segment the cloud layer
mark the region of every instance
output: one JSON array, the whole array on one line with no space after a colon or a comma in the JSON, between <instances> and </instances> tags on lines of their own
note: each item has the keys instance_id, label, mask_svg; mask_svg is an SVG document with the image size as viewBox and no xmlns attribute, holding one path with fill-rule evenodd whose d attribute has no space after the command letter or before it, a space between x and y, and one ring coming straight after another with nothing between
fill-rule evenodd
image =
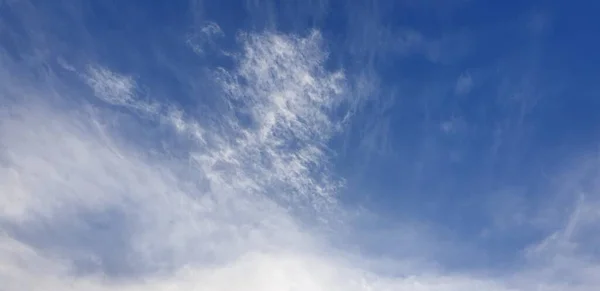
<instances>
[{"instance_id":1,"label":"cloud layer","mask_svg":"<svg viewBox=\"0 0 600 291\"><path fill-rule=\"evenodd\" d=\"M377 232L354 223L369 219L369 215L339 201L345 181L333 169L330 141L343 131L362 102L349 82L358 78L328 63L328 51L322 34L315 29L300 35L270 30L238 33L236 50L225 54L233 65L220 67L209 72L218 88L208 97L222 102L205 116L149 89L143 78L91 59L75 64L49 57L41 62L15 59L3 46L0 62L0 290L374 290L492 290L593 290L598 284L597 236L598 226L598 159L590 156L565 169L543 205L538 205L524 219L549 234L544 240L532 244L518 255L522 262L509 271L453 269L432 254L461 256L466 261L478 254L459 242L441 243L442 234L415 223L398 221L392 230ZM225 36L222 29L212 21L182 42L200 56L217 47L213 38ZM383 127L366 134L360 148L383 153L392 152L389 134L394 125L387 118ZM433 48L416 32L399 41L405 52L419 51L433 62L445 62L439 43ZM456 95L469 95L474 84L467 72L452 82ZM388 258L370 256L351 246L377 239L381 254L390 254ZM458 131L457 121L441 125L445 135ZM566 212L561 206L573 202L574 192L579 199ZM336 245L335 236L356 240ZM386 103L376 109L384 112L392 106ZM497 211L498 221L502 221L505 211ZM502 225L507 228L518 222L510 221Z\"/></svg>"}]
</instances>

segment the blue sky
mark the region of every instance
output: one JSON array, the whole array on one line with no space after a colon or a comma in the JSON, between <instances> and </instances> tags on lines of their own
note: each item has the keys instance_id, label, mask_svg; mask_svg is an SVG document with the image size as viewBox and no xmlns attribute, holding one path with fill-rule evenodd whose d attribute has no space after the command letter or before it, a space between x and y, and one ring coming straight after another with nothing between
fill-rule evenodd
<instances>
[{"instance_id":1,"label":"blue sky","mask_svg":"<svg viewBox=\"0 0 600 291\"><path fill-rule=\"evenodd\" d=\"M0 0L0 278L8 290L561 290L593 290L598 285L599 261L600 190L598 69L600 44L595 38L600 24L594 19L600 3L552 1L412 0L396 1L201 1Z\"/></svg>"}]
</instances>

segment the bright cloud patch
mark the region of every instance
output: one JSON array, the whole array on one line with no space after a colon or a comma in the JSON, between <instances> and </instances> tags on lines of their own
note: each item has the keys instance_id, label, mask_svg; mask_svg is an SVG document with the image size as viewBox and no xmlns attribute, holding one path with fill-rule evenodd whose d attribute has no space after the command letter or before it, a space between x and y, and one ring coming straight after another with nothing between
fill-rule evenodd
<instances>
[{"instance_id":1,"label":"bright cloud patch","mask_svg":"<svg viewBox=\"0 0 600 291\"><path fill-rule=\"evenodd\" d=\"M82 75L97 97L111 105L122 106L143 117L169 125L178 134L190 138L195 145L186 160L174 160L166 156L151 156L143 149L112 135L111 119L118 118L110 109L66 111L43 105L44 89L34 90L34 97L2 111L3 160L2 201L3 241L2 256L5 267L2 275L11 290L59 288L90 289L118 287L109 282L121 277L146 278L151 274L165 279L148 279L154 283L118 283L123 290L152 287L162 291L171 286L181 291L199 283L212 290L238 290L244 286L265 290L279 290L288 286L303 286L309 290L336 279L334 261L306 258L319 249L313 238L299 226L284 207L273 200L293 200L319 206L330 204L336 184L324 176L313 175L313 170L322 170L327 161L322 147L336 125L327 114L341 90L339 73L328 74L320 65L323 57L317 34L305 39L266 34L248 37L239 69L229 74L223 84L232 100L239 99L252 117L249 125L234 119L222 119L223 128L205 128L173 107L149 106L136 94L136 84L132 79L99 66L89 67ZM142 127L134 118L121 117L119 122ZM309 269L322 268L331 274L310 274ZM98 274L109 277L100 281ZM281 275L270 274L278 269Z\"/></svg>"},{"instance_id":2,"label":"bright cloud patch","mask_svg":"<svg viewBox=\"0 0 600 291\"><path fill-rule=\"evenodd\" d=\"M132 100L136 86L134 80L130 77L122 76L100 67L90 67L88 71L89 76L87 78L87 82L97 96L106 102L117 105L124 105L132 102Z\"/></svg>"}]
</instances>

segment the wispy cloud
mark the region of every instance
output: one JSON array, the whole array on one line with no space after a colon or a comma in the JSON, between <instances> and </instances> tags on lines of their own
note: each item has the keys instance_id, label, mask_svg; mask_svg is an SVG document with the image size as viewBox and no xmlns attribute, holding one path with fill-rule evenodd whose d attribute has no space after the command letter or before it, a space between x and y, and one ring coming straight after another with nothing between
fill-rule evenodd
<instances>
[{"instance_id":1,"label":"wispy cloud","mask_svg":"<svg viewBox=\"0 0 600 291\"><path fill-rule=\"evenodd\" d=\"M215 40L224 36L224 34L219 25L211 21L205 23L199 27L195 27L192 33L189 34L186 43L196 53L200 55L204 55L206 48L212 48L216 45Z\"/></svg>"},{"instance_id":2,"label":"wispy cloud","mask_svg":"<svg viewBox=\"0 0 600 291\"><path fill-rule=\"evenodd\" d=\"M473 86L473 80L471 75L467 72L460 75L456 82L454 93L458 95L463 95L468 94L471 90Z\"/></svg>"},{"instance_id":3,"label":"wispy cloud","mask_svg":"<svg viewBox=\"0 0 600 291\"><path fill-rule=\"evenodd\" d=\"M42 76L22 72L38 71L25 61L0 66L0 279L3 290L437 290L565 290L595 290L598 264L592 258L594 237L581 237L594 230L598 220L596 194L596 170L582 169L584 180L570 179L572 185L590 185L573 211L545 240L528 250L527 265L501 276L484 272L448 270L432 255L418 258L421 253L445 254L455 251L452 245L439 243L419 228L395 228L395 232L381 231L376 238L383 254L392 242L397 255L385 261L345 249L336 249L327 238L341 234L349 222L340 213L354 212L337 202L343 180L331 170L328 144L352 115L339 109L357 110L359 106L346 71L330 69L322 35L316 30L303 36L272 32L240 33L232 67L222 67L213 74L221 90L213 96L229 106L216 111L217 121L210 123L174 102L168 104L143 89L145 80L121 73L99 62L80 67L61 61L63 72L49 70ZM392 123L388 120L373 124L362 145L368 151L386 151ZM66 74L74 74L90 89L84 90L62 78ZM216 24L210 24L199 31L210 38L221 33ZM323 235L318 220L332 223L331 232ZM391 105L386 103L375 109L381 114ZM355 238L371 232L358 229ZM432 59L445 59L434 53ZM567 283L555 279L568 277ZM447 133L456 127L448 125ZM4 54L1 61L11 58Z\"/></svg>"},{"instance_id":4,"label":"wispy cloud","mask_svg":"<svg viewBox=\"0 0 600 291\"><path fill-rule=\"evenodd\" d=\"M319 259L308 259L304 249L316 250L312 238L303 232L286 209L290 202L279 204L274 201L290 200L315 206L331 204L336 182L316 175L315 170L327 177L324 143L336 128L327 111L338 102L343 74L326 72L321 65L323 54L318 33L305 38L265 34L246 36L239 69L227 74L223 81L232 102L241 102L251 118L248 125L232 118L223 120L224 128L205 128L179 110L157 104L150 106L142 98L133 79L96 65L90 66L80 74L96 96L106 103L130 109L133 114L170 126L174 132L191 139L195 146L186 160L154 155L122 137L109 121L115 118L134 127L141 127L143 123L133 118L119 118L111 108L67 112L52 106L43 106L44 89L31 82L30 98L9 108L3 107L1 128L3 165L2 202L3 248L1 254L5 268L2 273L9 290L58 288L89 289L116 287L126 290L145 287L147 283L114 285L109 282L125 275L134 277L150 274L171 274L172 279L151 279L159 291L174 283L179 289L200 283L212 290L236 290L246 285L264 290L285 288L299 278L308 289L332 279L320 274L309 274L307 268L317 268ZM278 282L271 273L279 268L288 269ZM336 269L326 263L322 267L332 272ZM308 273L291 275L297 269ZM99 279L96 274L104 274L108 279ZM21 265L18 260L25 260L28 265ZM32 269L29 264L43 267Z\"/></svg>"},{"instance_id":5,"label":"wispy cloud","mask_svg":"<svg viewBox=\"0 0 600 291\"><path fill-rule=\"evenodd\" d=\"M135 93L136 85L134 79L128 76L123 76L101 67L89 67L88 72L89 76L87 76L86 80L88 84L93 90L96 96L106 102L116 105L127 105L132 103Z\"/></svg>"}]
</instances>

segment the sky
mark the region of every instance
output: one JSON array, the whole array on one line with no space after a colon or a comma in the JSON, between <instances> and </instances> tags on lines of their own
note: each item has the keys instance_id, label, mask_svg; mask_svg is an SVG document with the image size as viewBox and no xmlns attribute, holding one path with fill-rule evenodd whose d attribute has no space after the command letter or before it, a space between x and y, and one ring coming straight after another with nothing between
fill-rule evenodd
<instances>
[{"instance_id":1,"label":"sky","mask_svg":"<svg viewBox=\"0 0 600 291\"><path fill-rule=\"evenodd\" d=\"M234 1L178 0L174 1L0 0L0 290L146 290L275 291L285 290L428 291L482 290L497 291L593 291L600 285L600 127L598 22L595 17L600 5L590 1L376 0Z\"/></svg>"}]
</instances>

